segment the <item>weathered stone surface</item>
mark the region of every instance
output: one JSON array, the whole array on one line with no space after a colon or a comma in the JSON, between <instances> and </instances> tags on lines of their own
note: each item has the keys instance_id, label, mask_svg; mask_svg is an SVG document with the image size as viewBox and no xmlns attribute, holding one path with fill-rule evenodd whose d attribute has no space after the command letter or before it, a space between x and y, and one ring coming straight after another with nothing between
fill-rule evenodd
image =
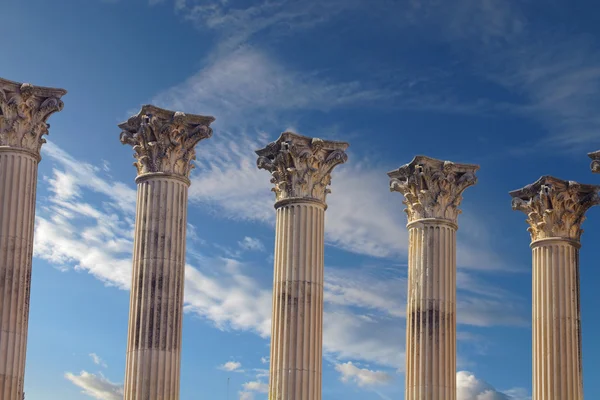
<instances>
[{"instance_id":1,"label":"weathered stone surface","mask_svg":"<svg viewBox=\"0 0 600 400\"><path fill-rule=\"evenodd\" d=\"M148 400L179 399L186 235L189 176L195 152L194 146L201 140L210 136L212 131L207 125L215 119L208 117L191 116L159 109L153 106L144 106L139 114L120 126L124 131L121 135L121 142L134 145L138 175L136 179L138 191L134 237L133 263L124 395L124 400Z\"/></svg>"},{"instance_id":2,"label":"weathered stone surface","mask_svg":"<svg viewBox=\"0 0 600 400\"><path fill-rule=\"evenodd\" d=\"M412 162L388 173L390 179L390 190L403 193L408 219L409 239L406 348L405 399L418 400L456 399L456 242L457 218L460 212L459 208L464 190L477 182L475 172L480 168L476 165L452 163L418 155Z\"/></svg>"},{"instance_id":3,"label":"weathered stone surface","mask_svg":"<svg viewBox=\"0 0 600 400\"><path fill-rule=\"evenodd\" d=\"M40 149L45 140L42 136L48 133L49 124L46 122L50 115L63 109L63 102L59 99L67 92L62 89L39 87L26 83L17 83L0 78L0 189L0 262L0 400L22 400L25 368L32 265L36 193L38 163L40 159Z\"/></svg>"},{"instance_id":4,"label":"weathered stone surface","mask_svg":"<svg viewBox=\"0 0 600 400\"><path fill-rule=\"evenodd\" d=\"M124 144L132 145L134 150L134 156L137 160L134 164L138 171L138 175L149 173L158 173L173 174L188 178L191 170L195 167L192 162L195 158L195 147L198 142L212 136L210 125L215 119L213 117L188 114L166 110L150 105L144 105L138 114L132 117L127 121L118 125L122 130L120 141Z\"/></svg>"},{"instance_id":5,"label":"weathered stone surface","mask_svg":"<svg viewBox=\"0 0 600 400\"><path fill-rule=\"evenodd\" d=\"M480 167L472 164L458 164L447 161L438 160L424 156L417 156L409 163L387 174L391 178L390 190L402 193L405 197L404 204L408 207L404 210L407 214L409 222L426 218L433 218L444 219L456 223L458 216L461 212L459 208L463 191L477 182L475 173Z\"/></svg>"},{"instance_id":6,"label":"weathered stone surface","mask_svg":"<svg viewBox=\"0 0 600 400\"><path fill-rule=\"evenodd\" d=\"M600 150L594 152L588 153L588 155L592 160L590 167L593 173L600 173Z\"/></svg>"},{"instance_id":7,"label":"weathered stone surface","mask_svg":"<svg viewBox=\"0 0 600 400\"><path fill-rule=\"evenodd\" d=\"M258 168L267 169L272 175L271 182L275 184L276 201L276 236L274 258L274 278L272 327L270 361L269 400L320 400L322 395L323 286L324 272L324 233L325 199L331 179L330 175L334 167L346 161L347 157L344 150L348 147L348 143L323 141L285 132L277 141L258 151Z\"/></svg>"},{"instance_id":8,"label":"weathered stone surface","mask_svg":"<svg viewBox=\"0 0 600 400\"><path fill-rule=\"evenodd\" d=\"M530 233L532 241L548 238L565 238L579 241L583 231L580 226L585 219L585 212L591 207L600 203L600 198L598 194L600 186L583 184L572 181L566 181L550 176L543 176L535 182L520 189L509 193L513 197L512 204L513 209L522 211L528 215L527 223L531 226L527 229Z\"/></svg>"},{"instance_id":9,"label":"weathered stone surface","mask_svg":"<svg viewBox=\"0 0 600 400\"><path fill-rule=\"evenodd\" d=\"M7 146L13 149L22 149L33 153L39 157L42 144L46 142L42 135L48 134L49 124L45 121L54 113L62 110L64 105L60 98L68 92L63 89L34 86L28 83L19 83L0 78L0 146Z\"/></svg>"},{"instance_id":10,"label":"weathered stone surface","mask_svg":"<svg viewBox=\"0 0 600 400\"><path fill-rule=\"evenodd\" d=\"M257 164L258 168L268 170L272 176L271 182L276 186L272 189L276 195L276 201L298 198L311 199L325 203L331 181L331 173L334 167L347 161L347 155L344 151L349 147L348 143L311 138L289 132L284 132L277 141L271 143L264 148L256 151L258 156Z\"/></svg>"},{"instance_id":11,"label":"weathered stone surface","mask_svg":"<svg viewBox=\"0 0 600 400\"><path fill-rule=\"evenodd\" d=\"M533 365L532 398L546 400L583 399L580 310L579 257L580 240L582 232L581 225L585 218L585 212L591 207L599 203L598 191L600 186L586 185L549 176L543 176L536 182L516 191L511 192L513 209L522 211L527 214L532 243L532 334Z\"/></svg>"}]
</instances>

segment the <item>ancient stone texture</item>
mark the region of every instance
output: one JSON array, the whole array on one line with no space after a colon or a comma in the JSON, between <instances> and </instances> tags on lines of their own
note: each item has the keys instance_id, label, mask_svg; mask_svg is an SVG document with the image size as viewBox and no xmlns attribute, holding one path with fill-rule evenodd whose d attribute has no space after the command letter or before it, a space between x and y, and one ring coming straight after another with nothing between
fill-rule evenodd
<instances>
[{"instance_id":1,"label":"ancient stone texture","mask_svg":"<svg viewBox=\"0 0 600 400\"><path fill-rule=\"evenodd\" d=\"M528 230L530 232L532 241L548 238L563 238L578 241L583 231L580 226L585 219L585 212L592 206L598 203L598 186L581 184L573 181L566 181L549 176L543 176L538 181L523 188L510 193L513 198L512 203L513 209L525 212L528 217L527 221L530 226Z\"/></svg>"},{"instance_id":2,"label":"ancient stone texture","mask_svg":"<svg viewBox=\"0 0 600 400\"><path fill-rule=\"evenodd\" d=\"M271 182L276 186L272 189L276 195L276 201L301 198L316 200L325 203L327 194L331 191L327 188L331 183L331 172L335 166L346 162L347 156L345 152L349 144L343 142L327 141L316 138L311 138L285 131L276 142L272 142L264 148L255 152L259 155L257 163L258 168L268 170L272 176Z\"/></svg>"},{"instance_id":3,"label":"ancient stone texture","mask_svg":"<svg viewBox=\"0 0 600 400\"><path fill-rule=\"evenodd\" d=\"M133 257L133 273L132 278L124 396L124 400L179 400L181 343L183 307L186 229L187 221L187 201L191 163L195 153L194 145L204 138L210 137L212 132L209 126L213 118L171 112L151 106L144 106L139 114L120 126L124 131L121 135L121 142L133 145L137 160L138 175L136 179L138 190Z\"/></svg>"},{"instance_id":4,"label":"ancient stone texture","mask_svg":"<svg viewBox=\"0 0 600 400\"><path fill-rule=\"evenodd\" d=\"M580 184L572 181L566 181L549 176L543 176L536 182L516 191L511 192L513 209L523 211L528 217L527 221L531 238L533 278L532 293L533 393L533 400L559 400L568 399L579 400L583 398L580 309L579 276L579 258L580 238L583 231L581 225L585 218L585 212L591 207L600 203L598 193L600 186Z\"/></svg>"},{"instance_id":5,"label":"ancient stone texture","mask_svg":"<svg viewBox=\"0 0 600 400\"><path fill-rule=\"evenodd\" d=\"M593 173L600 173L600 150L594 152L588 153L588 155L592 160L590 167Z\"/></svg>"},{"instance_id":6,"label":"ancient stone texture","mask_svg":"<svg viewBox=\"0 0 600 400\"><path fill-rule=\"evenodd\" d=\"M456 400L456 241L457 219L463 191L476 183L475 173L479 167L475 165L446 162L418 155L412 162L388 173L390 179L390 190L402 193L405 198L403 202L407 207L409 238L406 352L405 400Z\"/></svg>"},{"instance_id":7,"label":"ancient stone texture","mask_svg":"<svg viewBox=\"0 0 600 400\"><path fill-rule=\"evenodd\" d=\"M49 124L45 121L54 113L62 110L64 105L60 98L67 93L63 89L40 87L34 86L28 83L17 83L0 78L0 146L15 149L20 149L33 153L39 158L40 151L42 144L46 142L42 135L48 134Z\"/></svg>"},{"instance_id":8,"label":"ancient stone texture","mask_svg":"<svg viewBox=\"0 0 600 400\"><path fill-rule=\"evenodd\" d=\"M161 173L179 175L188 178L190 171L195 167L192 163L195 158L195 147L198 142L212 136L212 130L209 126L215 119L210 117L195 115L187 115L182 112L173 112L150 105L144 105L139 113L118 126L123 130L120 136L121 143L133 145L135 161L139 176L146 173Z\"/></svg>"},{"instance_id":9,"label":"ancient stone texture","mask_svg":"<svg viewBox=\"0 0 600 400\"><path fill-rule=\"evenodd\" d=\"M469 164L456 164L452 162L433 159L425 156L417 156L409 163L387 174L391 178L390 190L402 193L406 199L402 202L408 207L404 210L407 214L409 222L426 218L444 219L456 223L458 216L461 212L459 208L463 191L468 187L476 184L477 180L475 173L480 166Z\"/></svg>"},{"instance_id":10,"label":"ancient stone texture","mask_svg":"<svg viewBox=\"0 0 600 400\"><path fill-rule=\"evenodd\" d=\"M277 141L258 151L258 167L271 171L276 195L276 234L274 260L274 277L269 396L270 400L320 400L322 393L322 351L324 252L324 231L325 199L331 179L330 174L335 166L346 161L347 157L344 150L348 147L348 143L323 141L285 132Z\"/></svg>"},{"instance_id":11,"label":"ancient stone texture","mask_svg":"<svg viewBox=\"0 0 600 400\"><path fill-rule=\"evenodd\" d=\"M59 98L67 92L61 89L39 87L0 79L0 398L4 400L22 400L23 393L30 294L37 174L41 146L45 141L41 135L47 134L49 125L45 122L51 114L63 109L63 103Z\"/></svg>"}]
</instances>

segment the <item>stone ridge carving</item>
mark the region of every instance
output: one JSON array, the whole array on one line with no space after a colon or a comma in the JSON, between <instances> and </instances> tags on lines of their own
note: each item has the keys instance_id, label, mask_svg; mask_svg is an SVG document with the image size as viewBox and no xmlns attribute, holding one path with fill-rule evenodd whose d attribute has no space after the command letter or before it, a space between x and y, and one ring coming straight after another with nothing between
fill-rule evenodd
<instances>
[{"instance_id":1,"label":"stone ridge carving","mask_svg":"<svg viewBox=\"0 0 600 400\"><path fill-rule=\"evenodd\" d=\"M122 130L120 137L121 144L133 145L134 156L137 160L133 165L137 167L138 175L149 173L162 173L178 175L187 178L194 167L192 161L196 158L195 147L198 142L212 136L210 125L216 118L208 116L201 116L166 110L150 105L144 105L138 114L130 118L125 122L118 125Z\"/></svg>"},{"instance_id":2,"label":"stone ridge carving","mask_svg":"<svg viewBox=\"0 0 600 400\"><path fill-rule=\"evenodd\" d=\"M400 192L406 199L402 202L408 207L404 210L407 214L409 223L420 219L429 218L444 219L456 223L461 210L458 208L462 200L462 194L465 189L477 183L475 172L479 169L479 165L467 164L456 164L452 162L439 160L424 156L416 156L410 163L388 173L390 179L390 191Z\"/></svg>"},{"instance_id":3,"label":"stone ridge carving","mask_svg":"<svg viewBox=\"0 0 600 400\"><path fill-rule=\"evenodd\" d=\"M594 152L588 153L588 155L592 160L590 167L592 172L595 173L600 173L600 150Z\"/></svg>"},{"instance_id":4,"label":"stone ridge carving","mask_svg":"<svg viewBox=\"0 0 600 400\"><path fill-rule=\"evenodd\" d=\"M528 215L527 223L531 226L527 229L530 233L532 241L548 238L566 238L579 241L582 233L581 225L585 218L585 212L591 207L600 203L600 198L598 194L600 186L583 184L572 181L566 181L550 176L543 176L535 182L521 189L510 192L512 199L512 209L522 211Z\"/></svg>"},{"instance_id":5,"label":"stone ridge carving","mask_svg":"<svg viewBox=\"0 0 600 400\"><path fill-rule=\"evenodd\" d=\"M0 146L7 146L26 150L34 153L39 156L42 144L47 141L42 136L47 134L50 126L46 121L54 112L62 111L64 104L60 98L68 92L63 89L34 86L28 83L19 83L0 78Z\"/></svg>"},{"instance_id":6,"label":"stone ridge carving","mask_svg":"<svg viewBox=\"0 0 600 400\"><path fill-rule=\"evenodd\" d=\"M255 151L258 156L257 165L259 169L264 169L270 172L272 176L271 181L275 186L272 190L276 195L276 201L294 198L310 198L325 203L327 194L331 192L328 187L331 183L331 173L334 167L347 161L347 155L345 151L350 144L344 142L328 141L316 138L310 138L290 132L283 132L277 141L270 143L265 148Z\"/></svg>"}]
</instances>

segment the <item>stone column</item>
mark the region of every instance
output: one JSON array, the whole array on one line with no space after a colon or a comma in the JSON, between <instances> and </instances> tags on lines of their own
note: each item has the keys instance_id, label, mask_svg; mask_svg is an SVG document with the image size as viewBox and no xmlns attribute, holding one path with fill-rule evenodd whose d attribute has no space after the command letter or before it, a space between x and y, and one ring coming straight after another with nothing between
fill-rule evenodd
<instances>
[{"instance_id":1,"label":"stone column","mask_svg":"<svg viewBox=\"0 0 600 400\"><path fill-rule=\"evenodd\" d=\"M323 314L324 244L324 218L326 207L326 196L330 191L331 173L335 166L346 162L347 143L313 139L285 131L277 141L258 151L257 167L270 172L276 198L276 231L274 265L273 305L270 362L269 400L320 400L322 393L322 336Z\"/></svg>"},{"instance_id":2,"label":"stone column","mask_svg":"<svg viewBox=\"0 0 600 400\"><path fill-rule=\"evenodd\" d=\"M565 181L549 176L544 176L534 183L527 186L522 189L511 192L513 209L527 213L532 250L532 335L533 357L533 400L583 400L579 281L579 258L580 238L583 231L581 225L585 218L584 213L592 206L600 203L598 193L600 186L580 184L572 181Z\"/></svg>"},{"instance_id":3,"label":"stone column","mask_svg":"<svg viewBox=\"0 0 600 400\"><path fill-rule=\"evenodd\" d=\"M132 145L138 174L136 180L138 190L133 255L133 268L131 289L124 400L179 400L181 346L187 214L187 199L190 173L195 157L195 146L199 141L211 137L213 131L209 126L215 118L164 110L150 105L145 105L138 114L118 126L123 130L120 137L121 143Z\"/></svg>"},{"instance_id":4,"label":"stone column","mask_svg":"<svg viewBox=\"0 0 600 400\"><path fill-rule=\"evenodd\" d=\"M42 144L46 142L42 135L48 134L49 126L46 122L50 115L63 109L63 103L60 99L67 92L62 89L39 87L26 83L22 84L0 78L0 339L0 398L6 400L21 400L23 396L32 263L37 175L38 164L41 159L40 152Z\"/></svg>"},{"instance_id":5,"label":"stone column","mask_svg":"<svg viewBox=\"0 0 600 400\"><path fill-rule=\"evenodd\" d=\"M477 182L475 172L480 168L476 165L446 162L418 155L411 162L387 174L391 178L389 190L399 192L404 196L408 221L409 238L406 347L405 400L456 400L456 242L457 220L463 191Z\"/></svg>"},{"instance_id":6,"label":"stone column","mask_svg":"<svg viewBox=\"0 0 600 400\"><path fill-rule=\"evenodd\" d=\"M588 153L588 158L589 156L592 160L590 167L593 173L600 173L600 150L594 152Z\"/></svg>"}]
</instances>

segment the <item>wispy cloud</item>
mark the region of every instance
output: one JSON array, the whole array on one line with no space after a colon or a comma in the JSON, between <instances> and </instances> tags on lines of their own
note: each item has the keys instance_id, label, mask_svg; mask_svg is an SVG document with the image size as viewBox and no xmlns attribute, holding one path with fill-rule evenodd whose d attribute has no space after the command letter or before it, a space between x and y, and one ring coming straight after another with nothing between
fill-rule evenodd
<instances>
[{"instance_id":1,"label":"wispy cloud","mask_svg":"<svg viewBox=\"0 0 600 400\"><path fill-rule=\"evenodd\" d=\"M154 102L161 106L193 113L218 115L215 126L222 126L223 121L230 126L245 124L257 118L264 119L273 118L276 113L292 110L330 110L334 108L368 106L378 99L385 99L397 95L392 91L369 82L357 81L338 81L312 72L307 73L279 61L266 52L255 47L244 46L208 62L204 68L181 84L162 92L155 97Z\"/></svg>"},{"instance_id":2,"label":"wispy cloud","mask_svg":"<svg viewBox=\"0 0 600 400\"><path fill-rule=\"evenodd\" d=\"M243 372L242 368L242 364L239 362L233 361L229 361L218 367L219 369L230 372Z\"/></svg>"},{"instance_id":3,"label":"wispy cloud","mask_svg":"<svg viewBox=\"0 0 600 400\"><path fill-rule=\"evenodd\" d=\"M108 367L105 361L96 354L94 353L90 353L89 355L92 360L94 363L95 364L103 367L106 368Z\"/></svg>"},{"instance_id":4,"label":"wispy cloud","mask_svg":"<svg viewBox=\"0 0 600 400\"><path fill-rule=\"evenodd\" d=\"M67 379L75 385L82 389L82 393L95 399L102 400L122 400L124 395L123 390L123 385L113 383L104 377L101 373L95 374L84 371L82 371L77 375L69 372L65 373L65 378Z\"/></svg>"},{"instance_id":5,"label":"wispy cloud","mask_svg":"<svg viewBox=\"0 0 600 400\"><path fill-rule=\"evenodd\" d=\"M250 42L256 35L268 30L272 33L267 39L274 40L280 40L295 32L309 29L328 21L360 3L356 0L327 0L323 1L309 0L300 3L288 0L277 0L249 3L244 1L236 0L225 1L215 0L208 1L196 0L175 0L176 11L187 20L192 22L200 29L204 30L208 29L217 33L219 37L218 51L225 52Z\"/></svg>"},{"instance_id":6,"label":"wispy cloud","mask_svg":"<svg viewBox=\"0 0 600 400\"><path fill-rule=\"evenodd\" d=\"M394 379L391 375L384 371L377 371L364 368L360 368L351 362L341 364L337 364L335 368L341 375L340 379L344 382L352 382L356 384L360 387L381 385L389 383Z\"/></svg>"},{"instance_id":7,"label":"wispy cloud","mask_svg":"<svg viewBox=\"0 0 600 400\"><path fill-rule=\"evenodd\" d=\"M243 240L239 241L238 244L242 249L253 251L265 251L265 247L261 240L260 239L246 236Z\"/></svg>"}]
</instances>

